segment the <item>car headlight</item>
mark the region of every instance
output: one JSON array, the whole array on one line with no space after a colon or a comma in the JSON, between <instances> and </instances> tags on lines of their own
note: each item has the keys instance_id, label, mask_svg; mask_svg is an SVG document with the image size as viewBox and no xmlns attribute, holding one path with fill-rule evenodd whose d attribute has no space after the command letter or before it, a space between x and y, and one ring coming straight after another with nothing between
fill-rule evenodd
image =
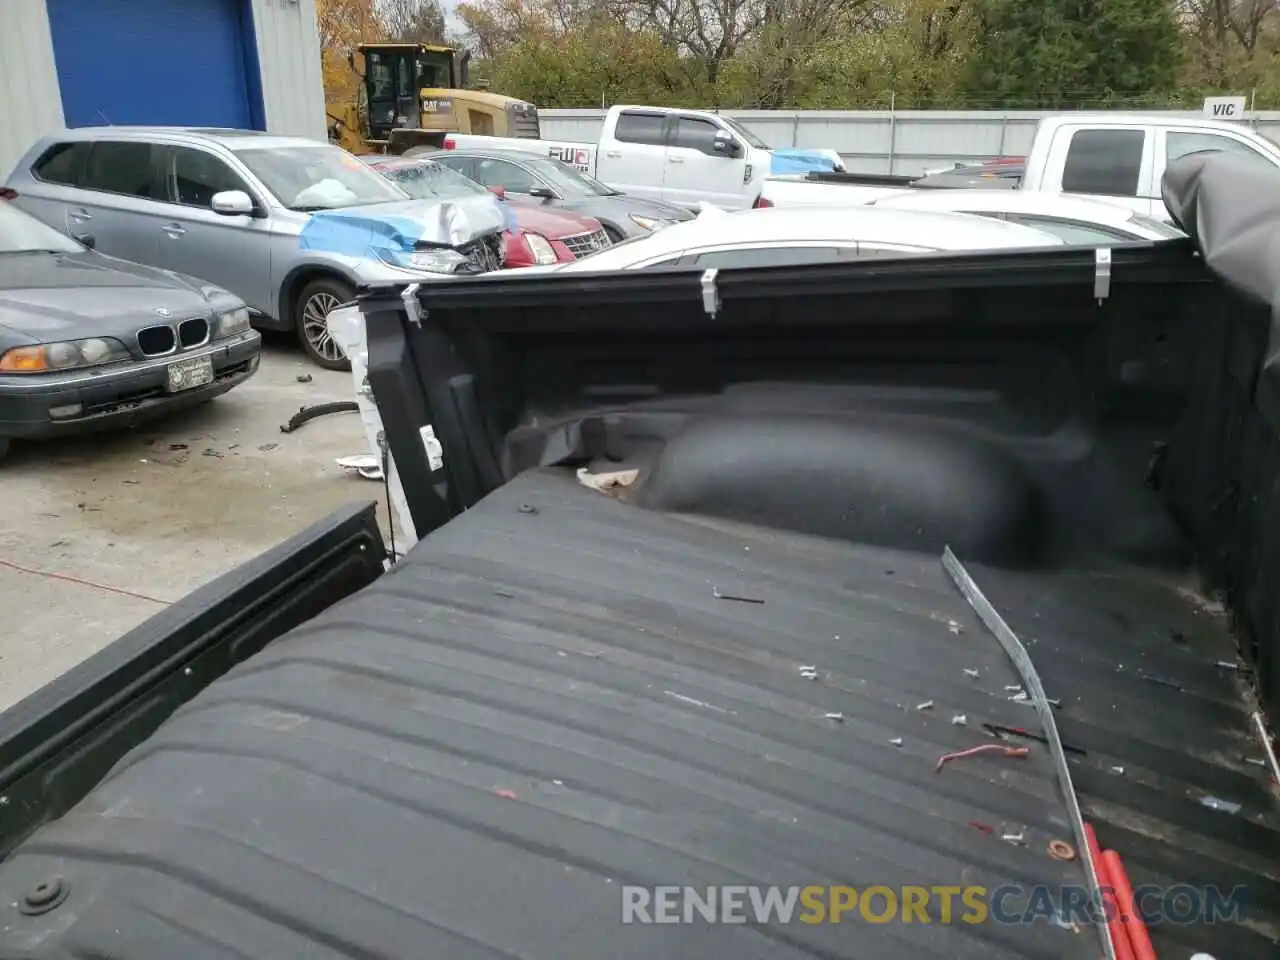
<instances>
[{"instance_id":1,"label":"car headlight","mask_svg":"<svg viewBox=\"0 0 1280 960\"><path fill-rule=\"evenodd\" d=\"M658 228L664 222L656 218L647 217L636 214L630 214L630 219L643 229L652 231Z\"/></svg>"},{"instance_id":2,"label":"car headlight","mask_svg":"<svg viewBox=\"0 0 1280 960\"><path fill-rule=\"evenodd\" d=\"M218 314L215 321L215 338L227 337L245 332L250 328L250 315L247 307L241 307L236 309Z\"/></svg>"},{"instance_id":3,"label":"car headlight","mask_svg":"<svg viewBox=\"0 0 1280 960\"><path fill-rule=\"evenodd\" d=\"M524 233L524 239L532 254L536 263L540 265L554 264L559 260L550 242L544 236L533 233Z\"/></svg>"},{"instance_id":4,"label":"car headlight","mask_svg":"<svg viewBox=\"0 0 1280 960\"><path fill-rule=\"evenodd\" d=\"M0 357L0 373L21 374L35 374L97 366L131 358L123 343L113 338L89 338L81 340L49 343L10 349Z\"/></svg>"},{"instance_id":5,"label":"car headlight","mask_svg":"<svg viewBox=\"0 0 1280 960\"><path fill-rule=\"evenodd\" d=\"M448 274L456 272L457 268L466 262L466 257L457 251L449 248L428 248L410 252L383 250L379 251L378 257L381 262L396 269L408 272L418 272Z\"/></svg>"}]
</instances>

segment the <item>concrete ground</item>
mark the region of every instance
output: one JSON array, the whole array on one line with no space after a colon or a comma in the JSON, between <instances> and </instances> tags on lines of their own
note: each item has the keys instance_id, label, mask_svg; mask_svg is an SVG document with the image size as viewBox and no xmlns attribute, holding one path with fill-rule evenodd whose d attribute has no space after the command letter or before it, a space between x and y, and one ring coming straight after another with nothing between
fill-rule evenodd
<instances>
[{"instance_id":1,"label":"concrete ground","mask_svg":"<svg viewBox=\"0 0 1280 960\"><path fill-rule=\"evenodd\" d=\"M210 404L130 432L39 444L16 444L0 472L0 605L8 625L0 635L0 709L6 708L163 608L159 601L173 601L350 502L377 501L383 517L382 486L337 467L334 458L368 452L357 413L322 416L286 436L278 428L304 405L355 399L350 374L324 371L307 362L294 343L269 343L256 376ZM57 579L56 573L94 581L100 588ZM112 586L155 598L149 601L103 589ZM22 572L5 563L40 572Z\"/></svg>"}]
</instances>

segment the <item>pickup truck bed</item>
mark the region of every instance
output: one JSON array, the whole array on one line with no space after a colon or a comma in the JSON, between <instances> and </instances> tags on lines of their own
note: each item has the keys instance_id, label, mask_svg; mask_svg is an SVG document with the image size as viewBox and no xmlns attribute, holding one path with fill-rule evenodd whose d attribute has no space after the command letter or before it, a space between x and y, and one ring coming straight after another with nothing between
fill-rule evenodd
<instances>
[{"instance_id":1,"label":"pickup truck bed","mask_svg":"<svg viewBox=\"0 0 1280 960\"><path fill-rule=\"evenodd\" d=\"M0 870L0 902L10 903L51 875L70 885L66 903L42 917L6 916L0 948L5 957L770 957L1096 957L1096 937L1042 921L1027 926L821 925L752 929L700 925L621 928L619 886L624 883L929 884L1083 884L1081 866L1049 857L1049 840L1070 838L1046 749L1033 742L1031 758L970 757L934 771L939 754L990 741L979 724L1030 725L1035 711L1007 699L1019 677L933 557L645 511L579 485L570 471L529 471L423 541L392 573L283 638L192 700L71 814L36 834ZM1155 940L1163 958L1204 947L1229 957L1274 957L1280 833L1262 781L1237 755L1254 753L1237 679L1211 665L1235 655L1223 624L1183 585L1113 564L1017 574L968 565L977 582L1027 642L1060 713L1063 740L1088 752L1073 759L1073 775L1102 843L1122 850L1134 883L1248 885L1262 912L1227 936L1221 927L1159 927ZM1244 804L1239 816L1204 808L1208 794ZM797 665L816 665L818 681L803 680ZM1004 832L1025 834L1025 846L1002 841Z\"/></svg>"},{"instance_id":2,"label":"pickup truck bed","mask_svg":"<svg viewBox=\"0 0 1280 960\"><path fill-rule=\"evenodd\" d=\"M941 567L948 545L1028 649L1050 695L1083 812L1138 885L1247 890L1242 919L1151 928L1160 959L1275 957L1280 946L1280 819L1249 713L1280 694L1276 639L1280 504L1271 310L1274 223L1253 200L1278 193L1245 159L1186 160L1179 208L1198 241L1081 249L748 269L459 280L366 296L370 380L420 541L390 573L371 572L352 516L281 551L260 570L310 599L287 603L237 573L235 596L212 585L0 717L0 820L0 957L24 960L327 957L707 958L1097 958L1098 931L1056 923L788 923L623 925L623 885L1020 885L1015 911L1033 885L1085 885L1082 861L1051 856L1050 841L1075 841L1047 748L1037 739L993 740L984 724L1040 731L1037 712L1011 698L1019 676ZM241 661L150 732L119 718L169 713L162 691L189 695L212 675L214 654ZM1029 757L970 755L935 769L942 754L994 742L1030 747ZM638 472L608 494L586 487L577 469ZM429 422L445 453L433 467L418 431ZM1200 575L1226 594L1231 618L1197 586ZM176 621L207 607L208 615L183 638ZM320 591L342 599L307 617Z\"/></svg>"}]
</instances>

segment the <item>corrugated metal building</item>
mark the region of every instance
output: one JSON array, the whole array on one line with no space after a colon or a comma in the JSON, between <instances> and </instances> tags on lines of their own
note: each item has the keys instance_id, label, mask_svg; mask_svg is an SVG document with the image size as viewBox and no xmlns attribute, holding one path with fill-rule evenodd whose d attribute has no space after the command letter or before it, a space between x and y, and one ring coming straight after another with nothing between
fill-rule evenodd
<instances>
[{"instance_id":1,"label":"corrugated metal building","mask_svg":"<svg viewBox=\"0 0 1280 960\"><path fill-rule=\"evenodd\" d=\"M324 139L326 135L323 88L314 0L4 0L0 5L0 183L35 138L66 126L153 124L252 128Z\"/></svg>"}]
</instances>

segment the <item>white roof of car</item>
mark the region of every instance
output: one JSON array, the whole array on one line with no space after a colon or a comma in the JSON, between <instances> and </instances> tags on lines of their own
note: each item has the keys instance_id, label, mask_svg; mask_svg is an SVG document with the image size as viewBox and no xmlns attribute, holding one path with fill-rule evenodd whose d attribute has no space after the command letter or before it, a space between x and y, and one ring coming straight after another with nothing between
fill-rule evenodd
<instances>
[{"instance_id":1,"label":"white roof of car","mask_svg":"<svg viewBox=\"0 0 1280 960\"><path fill-rule=\"evenodd\" d=\"M901 190L872 200L870 205L950 212L1006 212L1050 215L1109 224L1122 225L1132 217L1134 211L1118 204L1099 200L1027 191L996 189L961 189L929 188Z\"/></svg>"},{"instance_id":2,"label":"white roof of car","mask_svg":"<svg viewBox=\"0 0 1280 960\"><path fill-rule=\"evenodd\" d=\"M933 252L1059 246L1063 240L1028 227L982 217L956 213L890 209L867 206L852 206L822 210L810 207L757 209L705 215L666 227L649 236L629 241L558 269L602 270L625 269L666 255L728 245L810 242L859 242L916 246Z\"/></svg>"},{"instance_id":3,"label":"white roof of car","mask_svg":"<svg viewBox=\"0 0 1280 960\"><path fill-rule=\"evenodd\" d=\"M1197 112L1175 113L1160 115L1149 115L1118 112L1080 112L1060 114L1042 118L1039 125L1043 128L1077 125L1098 126L1147 126L1151 127L1192 126L1209 130L1231 131L1248 133L1252 132L1242 124L1205 118Z\"/></svg>"}]
</instances>

